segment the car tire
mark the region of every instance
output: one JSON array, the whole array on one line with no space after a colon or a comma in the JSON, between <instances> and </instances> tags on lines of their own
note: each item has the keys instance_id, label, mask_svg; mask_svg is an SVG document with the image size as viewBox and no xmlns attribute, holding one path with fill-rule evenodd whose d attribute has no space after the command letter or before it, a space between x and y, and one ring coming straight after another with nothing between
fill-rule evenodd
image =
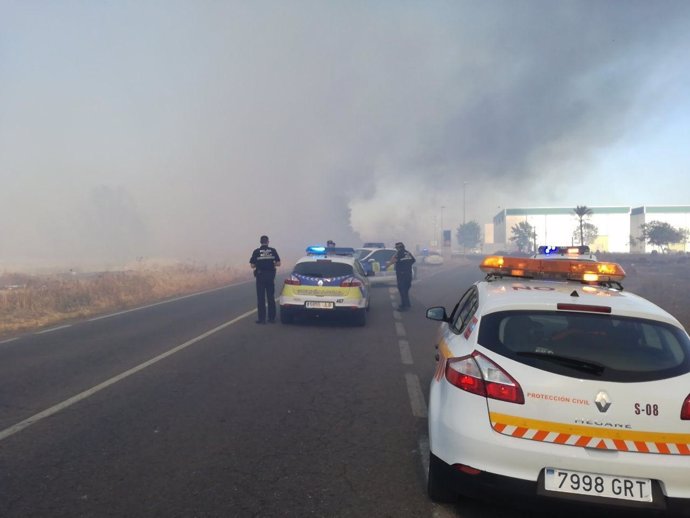
<instances>
[{"instance_id":1,"label":"car tire","mask_svg":"<svg viewBox=\"0 0 690 518\"><path fill-rule=\"evenodd\" d=\"M427 489L428 496L431 500L437 503L455 503L458 499L458 495L452 492L448 487L443 478L442 463L437 457L430 453Z\"/></svg>"},{"instance_id":2,"label":"car tire","mask_svg":"<svg viewBox=\"0 0 690 518\"><path fill-rule=\"evenodd\" d=\"M359 326L360 327L364 327L366 324L366 317L367 319L366 313L367 309L361 309L356 311L355 318L355 325Z\"/></svg>"},{"instance_id":3,"label":"car tire","mask_svg":"<svg viewBox=\"0 0 690 518\"><path fill-rule=\"evenodd\" d=\"M289 324L293 323L294 317L295 316L283 310L281 310L280 313L280 320L282 324Z\"/></svg>"}]
</instances>

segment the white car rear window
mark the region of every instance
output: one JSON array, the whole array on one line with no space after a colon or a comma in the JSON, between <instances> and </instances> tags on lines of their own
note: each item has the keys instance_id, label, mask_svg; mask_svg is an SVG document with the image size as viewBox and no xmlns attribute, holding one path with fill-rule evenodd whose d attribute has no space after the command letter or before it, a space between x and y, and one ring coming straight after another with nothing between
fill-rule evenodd
<instances>
[{"instance_id":1,"label":"white car rear window","mask_svg":"<svg viewBox=\"0 0 690 518\"><path fill-rule=\"evenodd\" d=\"M482 316L478 340L481 345L530 365L561 374L619 381L636 381L660 379L690 372L690 345L686 334L674 326L651 320L596 314L561 311L505 311Z\"/></svg>"},{"instance_id":2,"label":"white car rear window","mask_svg":"<svg viewBox=\"0 0 690 518\"><path fill-rule=\"evenodd\" d=\"M310 261L296 264L293 273L310 277L325 278L330 278L353 275L353 269L352 265L345 263L335 262L328 260L318 260L316 261Z\"/></svg>"}]
</instances>

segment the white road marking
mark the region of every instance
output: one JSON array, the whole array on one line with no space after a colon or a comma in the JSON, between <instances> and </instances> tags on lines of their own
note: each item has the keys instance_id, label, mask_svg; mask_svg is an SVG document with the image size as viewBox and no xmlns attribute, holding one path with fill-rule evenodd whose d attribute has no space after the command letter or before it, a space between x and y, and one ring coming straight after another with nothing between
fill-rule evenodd
<instances>
[{"instance_id":1,"label":"white road marking","mask_svg":"<svg viewBox=\"0 0 690 518\"><path fill-rule=\"evenodd\" d=\"M36 332L37 335L49 333L54 331L71 327L71 324L66 324L64 325L63 325L51 328Z\"/></svg>"},{"instance_id":2,"label":"white road marking","mask_svg":"<svg viewBox=\"0 0 690 518\"><path fill-rule=\"evenodd\" d=\"M416 417L423 418L427 418L427 409L418 376L414 374L407 373L405 376L413 414Z\"/></svg>"},{"instance_id":3,"label":"white road marking","mask_svg":"<svg viewBox=\"0 0 690 518\"><path fill-rule=\"evenodd\" d=\"M422 464L425 476L425 480L429 479L428 478L429 463L430 447L429 440L428 436L424 435L419 438L419 451L421 456Z\"/></svg>"},{"instance_id":4,"label":"white road marking","mask_svg":"<svg viewBox=\"0 0 690 518\"><path fill-rule=\"evenodd\" d=\"M402 322L395 322L396 332L399 337L405 337L406 335L406 331L404 326Z\"/></svg>"},{"instance_id":5,"label":"white road marking","mask_svg":"<svg viewBox=\"0 0 690 518\"><path fill-rule=\"evenodd\" d=\"M428 418L428 412L427 407L418 376L414 374L406 373L405 376L413 416L420 418ZM422 467L426 481L428 477L430 449L429 440L427 435L423 435L418 441ZM406 365L412 365L413 361L408 340L400 339L398 341L401 357L401 362ZM452 518L457 516L457 514L446 508L438 504L432 503L432 518ZM394 309L393 314L395 320L396 332L399 337L406 337L406 331L404 324L400 322L402 314ZM393 307L397 308L396 299L396 290L390 287L389 291Z\"/></svg>"},{"instance_id":6,"label":"white road marking","mask_svg":"<svg viewBox=\"0 0 690 518\"><path fill-rule=\"evenodd\" d=\"M146 305L117 312L99 316L88 319L87 321L95 321L112 317L128 313L161 305L174 302L188 298L225 289L231 286L245 284L253 281L243 281L237 283L208 290L178 297Z\"/></svg>"},{"instance_id":7,"label":"white road marking","mask_svg":"<svg viewBox=\"0 0 690 518\"><path fill-rule=\"evenodd\" d=\"M105 381L68 399L36 414L4 430L0 431L0 441L38 422L63 410L136 373L168 357L173 355L239 321L251 315L258 310L254 309L216 327L143 363Z\"/></svg>"},{"instance_id":8,"label":"white road marking","mask_svg":"<svg viewBox=\"0 0 690 518\"><path fill-rule=\"evenodd\" d=\"M418 442L425 482L428 482L430 447L428 436L423 435ZM440 504L432 503L432 518L457 518L458 514L449 506L445 506Z\"/></svg>"},{"instance_id":9,"label":"white road marking","mask_svg":"<svg viewBox=\"0 0 690 518\"><path fill-rule=\"evenodd\" d=\"M12 342L19 339L19 337L15 337L13 338L7 339L3 341L0 341L0 345L5 344L11 342Z\"/></svg>"},{"instance_id":10,"label":"white road marking","mask_svg":"<svg viewBox=\"0 0 690 518\"><path fill-rule=\"evenodd\" d=\"M408 365L412 365L413 361L409 344L408 340L403 340L399 340L399 345L402 363Z\"/></svg>"}]
</instances>

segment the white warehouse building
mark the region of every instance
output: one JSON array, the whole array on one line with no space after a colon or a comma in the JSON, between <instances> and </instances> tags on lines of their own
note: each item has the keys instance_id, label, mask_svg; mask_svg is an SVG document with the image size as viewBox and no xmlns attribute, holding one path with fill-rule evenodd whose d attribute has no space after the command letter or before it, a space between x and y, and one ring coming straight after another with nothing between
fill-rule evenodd
<instances>
[{"instance_id":1,"label":"white warehouse building","mask_svg":"<svg viewBox=\"0 0 690 518\"><path fill-rule=\"evenodd\" d=\"M641 253L650 251L650 247L640 240L641 236L640 226L651 221L664 221L677 228L690 229L690 206L668 206L664 207L588 207L592 212L590 216L586 216L583 221L594 225L597 229L598 236L594 242L589 244L591 249L596 251L618 253L634 252ZM528 222L536 231L536 245L567 245L578 244L579 220L571 206L566 208L520 208L504 209L493 218L493 242L490 247L495 250L502 249L508 251L518 250L515 242L511 241L513 227L522 222ZM673 246L673 250L688 251L688 244Z\"/></svg>"}]
</instances>

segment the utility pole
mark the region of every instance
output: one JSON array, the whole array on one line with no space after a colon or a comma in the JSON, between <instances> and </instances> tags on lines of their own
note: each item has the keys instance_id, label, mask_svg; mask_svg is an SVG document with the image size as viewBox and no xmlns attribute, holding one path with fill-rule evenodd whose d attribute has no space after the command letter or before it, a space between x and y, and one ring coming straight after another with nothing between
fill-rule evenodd
<instances>
[{"instance_id":1,"label":"utility pole","mask_svg":"<svg viewBox=\"0 0 690 518\"><path fill-rule=\"evenodd\" d=\"M467 231L466 230L465 228L466 222L466 187L468 182L463 182L463 232ZM467 255L466 254L466 248L464 238L463 240L463 256Z\"/></svg>"},{"instance_id":2,"label":"utility pole","mask_svg":"<svg viewBox=\"0 0 690 518\"><path fill-rule=\"evenodd\" d=\"M466 224L466 187L468 182L463 182L463 225Z\"/></svg>"},{"instance_id":3,"label":"utility pole","mask_svg":"<svg viewBox=\"0 0 690 518\"><path fill-rule=\"evenodd\" d=\"M441 208L441 251L445 245L445 240L444 219L444 212L445 206L442 205Z\"/></svg>"}]
</instances>

